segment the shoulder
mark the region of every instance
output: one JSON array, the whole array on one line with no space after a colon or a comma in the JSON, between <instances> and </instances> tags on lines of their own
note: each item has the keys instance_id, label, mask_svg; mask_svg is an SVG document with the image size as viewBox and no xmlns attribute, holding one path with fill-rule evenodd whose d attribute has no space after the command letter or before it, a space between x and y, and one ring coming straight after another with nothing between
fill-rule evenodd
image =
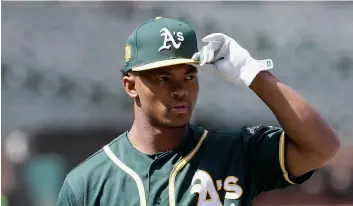
<instances>
[{"instance_id":1,"label":"shoulder","mask_svg":"<svg viewBox=\"0 0 353 206\"><path fill-rule=\"evenodd\" d=\"M194 131L200 131L196 133L200 134L204 134L205 130L207 132L206 136L204 140L203 145L207 147L218 148L231 147L236 143L240 141L241 141L241 128L227 129L210 129L199 126L197 126L193 125ZM203 135L198 135L201 136Z\"/></svg>"},{"instance_id":2,"label":"shoulder","mask_svg":"<svg viewBox=\"0 0 353 206\"><path fill-rule=\"evenodd\" d=\"M263 135L267 135L273 133L281 132L283 131L282 128L274 126L268 125L258 125L254 126L242 126L241 129L241 136L247 138L251 138Z\"/></svg>"},{"instance_id":3,"label":"shoulder","mask_svg":"<svg viewBox=\"0 0 353 206\"><path fill-rule=\"evenodd\" d=\"M246 144L250 141L266 136L271 136L271 134L280 134L283 130L279 127L268 125L258 125L254 126L248 125L240 125L242 126L235 127L231 129L206 129L202 127L198 126L193 126L199 130L207 130L207 135L206 142L210 144L221 146L227 145L230 146L235 144L238 145L242 145Z\"/></svg>"},{"instance_id":4,"label":"shoulder","mask_svg":"<svg viewBox=\"0 0 353 206\"><path fill-rule=\"evenodd\" d=\"M104 153L103 149L100 149L100 150L96 152L79 164L75 167L68 173L67 178L70 182L73 180L81 179L83 177L89 176L95 173L99 172L99 169L104 168L109 162L106 154Z\"/></svg>"},{"instance_id":5,"label":"shoulder","mask_svg":"<svg viewBox=\"0 0 353 206\"><path fill-rule=\"evenodd\" d=\"M65 180L70 186L75 191L78 187L82 187L82 185L86 185L92 183L101 179L103 174L109 174L109 171L113 168L113 164L107 155L102 148L93 154L79 164L70 171L67 175ZM120 139L121 139L122 135L113 140L107 145L113 145L118 144Z\"/></svg>"}]
</instances>

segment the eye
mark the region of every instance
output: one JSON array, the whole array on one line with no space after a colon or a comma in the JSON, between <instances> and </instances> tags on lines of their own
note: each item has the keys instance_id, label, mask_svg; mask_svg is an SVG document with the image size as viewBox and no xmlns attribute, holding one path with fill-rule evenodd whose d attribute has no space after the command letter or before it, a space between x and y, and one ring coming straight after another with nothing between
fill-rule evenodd
<instances>
[{"instance_id":1,"label":"eye","mask_svg":"<svg viewBox=\"0 0 353 206\"><path fill-rule=\"evenodd\" d=\"M161 76L157 77L157 80L160 81L168 81L169 79L169 77L165 76Z\"/></svg>"},{"instance_id":2,"label":"eye","mask_svg":"<svg viewBox=\"0 0 353 206\"><path fill-rule=\"evenodd\" d=\"M193 80L195 77L195 75L189 75L184 78L187 80Z\"/></svg>"}]
</instances>

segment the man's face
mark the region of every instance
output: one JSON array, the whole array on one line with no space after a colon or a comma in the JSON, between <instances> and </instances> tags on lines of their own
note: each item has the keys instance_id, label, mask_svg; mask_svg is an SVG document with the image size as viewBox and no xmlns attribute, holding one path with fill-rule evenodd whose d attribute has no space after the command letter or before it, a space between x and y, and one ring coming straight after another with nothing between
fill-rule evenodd
<instances>
[{"instance_id":1,"label":"man's face","mask_svg":"<svg viewBox=\"0 0 353 206\"><path fill-rule=\"evenodd\" d=\"M181 127L187 125L191 118L194 107L196 103L199 91L199 85L197 75L197 70L195 67L188 65L176 65L174 66L167 67L137 72L135 72L135 86L137 95L135 99L137 106L141 108L141 110L153 124L157 124L157 126L170 127Z\"/></svg>"}]
</instances>

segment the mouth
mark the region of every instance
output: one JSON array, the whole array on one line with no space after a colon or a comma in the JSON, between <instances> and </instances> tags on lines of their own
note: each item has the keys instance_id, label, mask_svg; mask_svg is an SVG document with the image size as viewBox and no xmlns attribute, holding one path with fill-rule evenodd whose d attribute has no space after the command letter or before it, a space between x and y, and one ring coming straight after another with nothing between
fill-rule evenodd
<instances>
[{"instance_id":1,"label":"mouth","mask_svg":"<svg viewBox=\"0 0 353 206\"><path fill-rule=\"evenodd\" d=\"M171 106L170 109L172 111L179 114L184 114L189 112L190 111L190 107L189 103L185 102L179 102L181 103L176 103Z\"/></svg>"}]
</instances>

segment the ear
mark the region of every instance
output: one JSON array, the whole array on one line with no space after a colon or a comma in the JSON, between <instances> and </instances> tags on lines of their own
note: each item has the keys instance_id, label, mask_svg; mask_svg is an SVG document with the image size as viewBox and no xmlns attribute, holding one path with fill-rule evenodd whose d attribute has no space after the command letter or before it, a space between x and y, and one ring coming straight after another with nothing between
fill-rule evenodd
<instances>
[{"instance_id":1,"label":"ear","mask_svg":"<svg viewBox=\"0 0 353 206\"><path fill-rule=\"evenodd\" d=\"M130 73L128 75L123 77L122 82L124 88L126 92L130 97L135 98L138 96L136 85L136 76Z\"/></svg>"}]
</instances>

